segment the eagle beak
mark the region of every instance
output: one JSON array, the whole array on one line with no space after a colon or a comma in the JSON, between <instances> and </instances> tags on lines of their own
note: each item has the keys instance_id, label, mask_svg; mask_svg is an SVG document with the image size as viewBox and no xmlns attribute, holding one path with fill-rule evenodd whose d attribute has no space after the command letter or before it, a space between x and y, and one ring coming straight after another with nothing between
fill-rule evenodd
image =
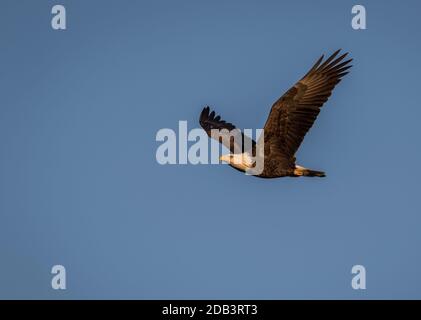
<instances>
[{"instance_id":1,"label":"eagle beak","mask_svg":"<svg viewBox=\"0 0 421 320\"><path fill-rule=\"evenodd\" d=\"M223 155L219 157L219 159L220 161L229 163L230 161L229 155L227 156L228 155Z\"/></svg>"}]
</instances>

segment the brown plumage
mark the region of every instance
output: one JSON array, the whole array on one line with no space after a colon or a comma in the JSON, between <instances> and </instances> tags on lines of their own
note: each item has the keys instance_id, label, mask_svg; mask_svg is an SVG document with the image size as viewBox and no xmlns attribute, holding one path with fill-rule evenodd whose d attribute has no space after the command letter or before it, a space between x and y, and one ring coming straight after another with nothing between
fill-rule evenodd
<instances>
[{"instance_id":1,"label":"brown plumage","mask_svg":"<svg viewBox=\"0 0 421 320\"><path fill-rule=\"evenodd\" d=\"M324 172L311 170L296 165L295 155L306 134L312 126L318 115L323 104L327 101L336 85L340 82L342 77L348 73L352 59L344 61L348 53L343 54L338 57L340 49L323 62L324 56L320 57L307 74L274 103L272 107L264 128L264 171L255 176L266 178L271 178L287 176L325 176ZM216 138L210 134L212 129L225 129L234 133L227 142L219 136L218 140L230 149L231 155L222 159L237 169L244 171L250 167L246 163L238 165L231 161L236 154L242 153L250 155L262 156L256 151L263 143L261 138L257 143L241 133L235 126L222 120L220 116L216 116L215 112L205 107L200 116L200 123L210 137ZM250 147L245 149L244 145Z\"/></svg>"}]
</instances>

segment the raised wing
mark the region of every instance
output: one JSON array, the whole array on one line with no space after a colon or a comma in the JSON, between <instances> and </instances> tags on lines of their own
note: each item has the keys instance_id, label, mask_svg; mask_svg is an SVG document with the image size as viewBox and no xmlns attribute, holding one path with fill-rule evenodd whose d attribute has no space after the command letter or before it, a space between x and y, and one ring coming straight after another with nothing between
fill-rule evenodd
<instances>
[{"instance_id":1,"label":"raised wing","mask_svg":"<svg viewBox=\"0 0 421 320\"><path fill-rule=\"evenodd\" d=\"M340 82L342 77L348 73L347 70L351 67L350 63L352 59L343 61L348 52L336 58L341 50L338 50L323 62L324 55L319 59L304 77L300 80L291 88L278 100L274 103L264 128L265 144L265 154L267 147L272 148L276 147L278 152L288 159L292 159L303 140L306 134L312 126L318 115L322 106L328 99L336 85Z\"/></svg>"},{"instance_id":2,"label":"raised wing","mask_svg":"<svg viewBox=\"0 0 421 320\"><path fill-rule=\"evenodd\" d=\"M207 105L201 112L199 121L202 128L205 130L209 137L215 139L221 143L233 153L237 153L248 152L255 147L255 141L249 137L245 135L231 123L229 123L221 119L222 118L213 111L210 113L210 109Z\"/></svg>"}]
</instances>

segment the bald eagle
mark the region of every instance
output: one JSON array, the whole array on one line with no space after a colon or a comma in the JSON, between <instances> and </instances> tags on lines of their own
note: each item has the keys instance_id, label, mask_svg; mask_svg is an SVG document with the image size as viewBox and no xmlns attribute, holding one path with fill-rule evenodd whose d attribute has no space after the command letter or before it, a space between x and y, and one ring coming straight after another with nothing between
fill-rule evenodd
<instances>
[{"instance_id":1,"label":"bald eagle","mask_svg":"<svg viewBox=\"0 0 421 320\"><path fill-rule=\"evenodd\" d=\"M258 143L246 136L232 124L225 121L207 106L201 112L199 121L201 126L211 138L216 139L230 150L229 154L221 156L220 160L228 163L231 167L244 172L250 171L260 158L264 164L263 168L254 175L261 178L294 177L304 176L313 177L325 177L325 172L308 169L296 164L295 155L305 136L315 121L323 104L327 101L335 87L348 72L352 59L344 60L348 53L343 54L338 57L340 50L338 50L324 61L324 54L320 57L303 78L299 81L274 103L264 127L264 138L259 138ZM216 136L212 133L215 129L223 133ZM234 134L225 139L227 132Z\"/></svg>"}]
</instances>

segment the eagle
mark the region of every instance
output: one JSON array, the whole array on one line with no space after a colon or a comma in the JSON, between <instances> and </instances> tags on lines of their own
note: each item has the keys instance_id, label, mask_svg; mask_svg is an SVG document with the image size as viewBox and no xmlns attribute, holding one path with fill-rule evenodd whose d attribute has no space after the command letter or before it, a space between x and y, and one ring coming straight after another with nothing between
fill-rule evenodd
<instances>
[{"instance_id":1,"label":"eagle","mask_svg":"<svg viewBox=\"0 0 421 320\"><path fill-rule=\"evenodd\" d=\"M206 132L209 137L217 140L230 150L230 154L220 156L220 161L228 163L232 167L240 171L262 178L295 177L305 176L310 177L326 177L325 172L309 169L296 164L296 159L295 155L305 136L316 120L321 108L331 95L334 88L349 71L351 59L345 60L349 53L340 54L341 48L325 60L323 54L304 76L272 105L269 115L263 129L263 133L256 142L238 129L231 123L225 121L207 106L202 110L199 120L201 126ZM260 169L256 170L256 163L264 163Z\"/></svg>"}]
</instances>

